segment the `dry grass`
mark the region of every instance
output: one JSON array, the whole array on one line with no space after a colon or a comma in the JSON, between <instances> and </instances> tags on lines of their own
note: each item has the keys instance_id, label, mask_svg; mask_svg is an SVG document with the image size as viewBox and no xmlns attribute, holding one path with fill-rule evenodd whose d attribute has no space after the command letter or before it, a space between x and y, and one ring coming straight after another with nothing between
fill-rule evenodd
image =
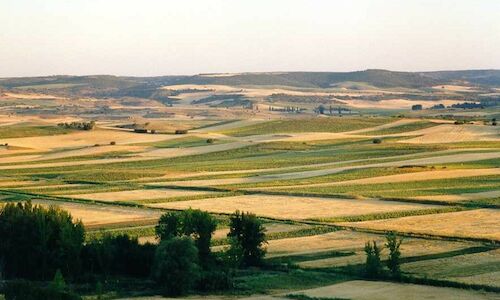
<instances>
[{"instance_id":1,"label":"dry grass","mask_svg":"<svg viewBox=\"0 0 500 300\"><path fill-rule=\"evenodd\" d=\"M169 198L176 197L185 196L189 196L205 194L209 194L211 192L199 191L195 191L175 189L142 189L138 190L121 191L113 192L107 192L86 194L82 194L70 195L66 197L77 198L90 200L111 201L124 201L137 200Z\"/></svg>"},{"instance_id":2,"label":"dry grass","mask_svg":"<svg viewBox=\"0 0 500 300\"><path fill-rule=\"evenodd\" d=\"M354 227L388 231L394 231L411 233L435 235L466 238L475 238L488 239L500 241L500 211L492 209L479 209L475 210L428 215L406 217L394 219L369 221L349 223L342 223L345 225Z\"/></svg>"},{"instance_id":3,"label":"dry grass","mask_svg":"<svg viewBox=\"0 0 500 300\"><path fill-rule=\"evenodd\" d=\"M500 197L500 190L491 191L474 193L467 193L452 195L438 195L420 196L414 197L411 199L424 200L428 200L448 202L455 202L486 199L496 198Z\"/></svg>"},{"instance_id":4,"label":"dry grass","mask_svg":"<svg viewBox=\"0 0 500 300\"><path fill-rule=\"evenodd\" d=\"M284 219L305 219L360 215L377 213L432 208L437 206L409 203L387 202L375 200L338 199L310 197L276 196L266 195L245 195L239 196L207 199L156 204L151 205L155 207L182 209L192 208L204 210L217 213L231 213L237 210L244 211L248 211L260 216Z\"/></svg>"},{"instance_id":5,"label":"dry grass","mask_svg":"<svg viewBox=\"0 0 500 300\"><path fill-rule=\"evenodd\" d=\"M330 233L312 236L282 239L269 241L268 252L268 257L277 257L300 254L315 253L329 250L355 252L352 256L337 257L307 261L299 264L304 267L325 267L338 266L350 264L356 264L364 262L365 256L363 250L366 241L375 240L381 245L385 242L385 237L381 235L345 230ZM402 255L405 257L452 251L469 247L473 244L469 242L442 241L407 238L402 245Z\"/></svg>"},{"instance_id":6,"label":"dry grass","mask_svg":"<svg viewBox=\"0 0 500 300\"><path fill-rule=\"evenodd\" d=\"M86 204L62 202L39 200L33 200L33 204L40 204L44 206L55 205L69 212L74 217L72 218L81 220L86 227L99 227L112 224L124 223L131 222L131 223L138 222L154 221L158 219L162 212L153 210L125 207L98 205Z\"/></svg>"},{"instance_id":7,"label":"dry grass","mask_svg":"<svg viewBox=\"0 0 500 300\"><path fill-rule=\"evenodd\" d=\"M493 293L488 293L477 291L471 291L459 289L442 287L436 287L420 285L370 281L354 280L333 285L294 293L295 294L304 294L311 297L318 297L331 298L336 297L357 300L397 300L406 299L410 300L425 299L456 300L489 300L498 299L498 295Z\"/></svg>"},{"instance_id":8,"label":"dry grass","mask_svg":"<svg viewBox=\"0 0 500 300\"><path fill-rule=\"evenodd\" d=\"M471 284L477 284L495 286L500 287L500 283L498 280L500 273L500 249L478 253L438 259L420 261L403 264L402 269L405 272L411 273L416 276L423 277L442 279L461 282Z\"/></svg>"},{"instance_id":9,"label":"dry grass","mask_svg":"<svg viewBox=\"0 0 500 300\"><path fill-rule=\"evenodd\" d=\"M132 144L154 142L174 138L178 138L178 136L172 136L156 134L141 134L117 130L107 130L97 129L90 131L76 131L68 134L48 136L44 136L17 138L6 139L2 140L3 143L7 143L12 146L16 146L44 150L79 147L92 146L96 144L109 145L110 141L115 141L117 145L124 144Z\"/></svg>"},{"instance_id":10,"label":"dry grass","mask_svg":"<svg viewBox=\"0 0 500 300\"><path fill-rule=\"evenodd\" d=\"M442 125L436 126L412 132L410 133L418 137L404 140L405 143L420 143L424 144L429 143L448 143L472 141L500 141L499 135L500 131L499 127L476 125L462 125L444 124Z\"/></svg>"}]
</instances>

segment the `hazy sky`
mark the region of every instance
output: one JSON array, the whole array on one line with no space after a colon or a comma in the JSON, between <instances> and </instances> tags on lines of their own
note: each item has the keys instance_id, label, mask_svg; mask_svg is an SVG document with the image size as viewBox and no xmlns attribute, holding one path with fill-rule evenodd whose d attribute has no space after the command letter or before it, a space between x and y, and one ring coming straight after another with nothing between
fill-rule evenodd
<instances>
[{"instance_id":1,"label":"hazy sky","mask_svg":"<svg viewBox=\"0 0 500 300\"><path fill-rule=\"evenodd\" d=\"M19 76L69 74L159 75L216 72L283 71L343 71L379 68L410 71L456 69L500 68L500 0L300 0L199 0L0 0L0 76Z\"/></svg>"}]
</instances>

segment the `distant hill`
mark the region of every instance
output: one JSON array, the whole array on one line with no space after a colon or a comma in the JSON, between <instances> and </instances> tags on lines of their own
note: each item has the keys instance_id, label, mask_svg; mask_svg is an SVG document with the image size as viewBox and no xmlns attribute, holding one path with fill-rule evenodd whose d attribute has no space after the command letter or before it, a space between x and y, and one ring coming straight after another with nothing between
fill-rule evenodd
<instances>
[{"instance_id":1,"label":"distant hill","mask_svg":"<svg viewBox=\"0 0 500 300\"><path fill-rule=\"evenodd\" d=\"M346 82L360 82L375 86L388 88L393 87L398 87L417 88L435 85L441 83L441 79L431 77L424 74L407 72L396 72L384 70L365 70L367 71L345 72L297 72L275 73L250 73L238 74L230 76L214 76L198 75L179 80L179 82L197 84L211 84L234 85L275 85L299 87L322 88L327 88L339 83Z\"/></svg>"},{"instance_id":2,"label":"distant hill","mask_svg":"<svg viewBox=\"0 0 500 300\"><path fill-rule=\"evenodd\" d=\"M365 71L345 72L280 72L258 73L226 74L221 75L213 74L203 74L190 76L129 77L105 75L81 76L53 76L39 77L5 78L0 79L0 87L11 89L40 90L49 90L54 94L89 95L105 97L122 97L126 96L148 98L153 95L158 87L177 84L212 84L238 86L270 86L268 85L313 88L326 88L347 83L354 83L365 84L381 88L422 88L445 84L453 84L467 82L475 85L494 86L500 86L500 70L476 70L421 72L399 72L376 69L370 69Z\"/></svg>"}]
</instances>

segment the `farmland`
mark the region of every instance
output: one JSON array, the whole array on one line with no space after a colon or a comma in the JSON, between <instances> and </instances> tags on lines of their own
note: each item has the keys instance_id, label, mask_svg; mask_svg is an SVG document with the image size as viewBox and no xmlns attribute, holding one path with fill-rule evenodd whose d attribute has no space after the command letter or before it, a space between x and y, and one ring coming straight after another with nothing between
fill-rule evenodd
<instances>
[{"instance_id":1,"label":"farmland","mask_svg":"<svg viewBox=\"0 0 500 300\"><path fill-rule=\"evenodd\" d=\"M500 224L500 130L491 120L499 115L498 107L470 110L475 117L463 120L462 110L445 108L446 114L429 109L410 111L414 98L437 97L453 103L471 96L487 94L488 88L453 85L438 89L403 86L380 87L376 81L357 83L354 90L348 81L325 87L317 74L303 81L273 74L266 77L277 85L260 85L255 77L244 85L234 84L247 75L186 78L162 83L155 92L168 94L168 99L150 96L138 86L130 91L134 79L111 79L130 87L100 97L98 83L58 80L46 83L8 81L9 92L1 94L0 119L0 201L2 205L30 200L41 207L57 206L67 211L86 228L85 244L127 234L143 245L158 246L155 227L163 213L198 209L209 213L217 223L210 244L214 255L223 257L232 241L227 236L230 231L230 218L235 211L251 212L263 225L267 236L265 268L235 270L231 290L204 293L206 299L398 299L414 293L442 299L496 299L498 295ZM365 281L365 242L376 241L382 248L382 264L387 260L386 236L390 231L403 239L401 247L401 276L397 278L380 277L376 280ZM122 278L111 276L106 287L108 299L159 299L147 278ZM88 130L68 128L57 124L95 120L95 128ZM16 108L16 101L28 101L36 107L30 112ZM82 288L88 299L95 299L93 292ZM324 112L320 114L317 100L322 102ZM250 101L253 105L242 107L242 101ZM96 98L82 97L84 91Z\"/></svg>"}]
</instances>

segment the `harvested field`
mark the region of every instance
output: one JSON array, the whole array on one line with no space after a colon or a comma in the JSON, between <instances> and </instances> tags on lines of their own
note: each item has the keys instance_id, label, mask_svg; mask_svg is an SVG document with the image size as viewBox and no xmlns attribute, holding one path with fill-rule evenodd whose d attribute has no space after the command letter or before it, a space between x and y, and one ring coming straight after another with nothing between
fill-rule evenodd
<instances>
[{"instance_id":1,"label":"harvested field","mask_svg":"<svg viewBox=\"0 0 500 300\"><path fill-rule=\"evenodd\" d=\"M386 183L403 182L421 181L439 179L447 179L465 177L477 176L500 175L500 168L490 168L488 169L468 169L446 170L425 171L402 174L383 176L359 179L339 182L332 183L328 185L351 185L374 184Z\"/></svg>"},{"instance_id":2,"label":"harvested field","mask_svg":"<svg viewBox=\"0 0 500 300\"><path fill-rule=\"evenodd\" d=\"M74 131L70 133L61 135L41 136L26 137L20 138L3 139L2 142L14 146L45 150L78 147L92 146L98 144L109 145L110 141L114 141L118 144L133 144L159 141L179 137L174 135L148 134L142 134L117 130L107 130L98 129L90 131Z\"/></svg>"},{"instance_id":3,"label":"harvested field","mask_svg":"<svg viewBox=\"0 0 500 300\"><path fill-rule=\"evenodd\" d=\"M420 143L424 144L429 143L447 143L473 141L496 141L500 140L500 128L492 126L472 125L464 125L445 124L437 126L411 132L412 135L417 135L417 137L404 140L405 143Z\"/></svg>"},{"instance_id":4,"label":"harvested field","mask_svg":"<svg viewBox=\"0 0 500 300\"><path fill-rule=\"evenodd\" d=\"M414 197L411 199L424 200L430 200L448 202L458 202L463 201L476 200L496 198L500 197L500 190L491 191L474 193L467 193L452 195L436 195L420 196Z\"/></svg>"},{"instance_id":5,"label":"harvested field","mask_svg":"<svg viewBox=\"0 0 500 300\"><path fill-rule=\"evenodd\" d=\"M211 192L199 191L186 190L174 189L143 189L139 190L133 190L112 192L108 192L85 194L68 195L67 197L85 199L90 200L111 201L124 201L137 200L156 199L177 197L184 196L191 196L204 194L208 194Z\"/></svg>"},{"instance_id":6,"label":"harvested field","mask_svg":"<svg viewBox=\"0 0 500 300\"><path fill-rule=\"evenodd\" d=\"M72 215L74 219L78 219L82 221L85 226L89 228L102 227L108 225L134 223L155 223L162 213L161 211L127 207L100 205L86 204L41 200L33 200L33 204L39 204L44 206L55 205L67 211Z\"/></svg>"},{"instance_id":7,"label":"harvested field","mask_svg":"<svg viewBox=\"0 0 500 300\"><path fill-rule=\"evenodd\" d=\"M444 258L420 261L402 264L403 271L419 277L424 277L462 282L464 283L486 285L500 287L500 281L498 280L500 273L500 249L490 251Z\"/></svg>"},{"instance_id":8,"label":"harvested field","mask_svg":"<svg viewBox=\"0 0 500 300\"><path fill-rule=\"evenodd\" d=\"M478 209L468 211L454 212L430 215L405 217L394 219L347 223L343 223L343 225L361 228L390 231L443 236L465 238L471 238L486 239L500 241L500 211L492 209Z\"/></svg>"},{"instance_id":9,"label":"harvested field","mask_svg":"<svg viewBox=\"0 0 500 300\"><path fill-rule=\"evenodd\" d=\"M292 294L303 294L312 297L333 298L335 297L356 300L390 300L413 299L429 299L452 300L491 300L498 299L498 295L494 293L490 293L443 287L434 287L421 285L371 281L354 280L319 288L295 292Z\"/></svg>"},{"instance_id":10,"label":"harvested field","mask_svg":"<svg viewBox=\"0 0 500 300\"><path fill-rule=\"evenodd\" d=\"M303 219L359 215L383 212L388 212L432 208L439 206L429 205L393 202L387 202L375 200L340 199L309 197L278 196L268 195L244 195L239 196L186 201L181 201L168 203L152 204L151 206L156 207L182 209L192 208L204 210L217 213L231 213L237 210L244 211L248 211L260 216L284 219Z\"/></svg>"},{"instance_id":11,"label":"harvested field","mask_svg":"<svg viewBox=\"0 0 500 300\"><path fill-rule=\"evenodd\" d=\"M363 263L365 258L364 249L365 241L374 240L382 244L386 238L382 235L359 232L347 230L342 230L324 234L304 237L290 238L269 241L268 252L268 257L278 257L301 254L306 254L326 251L331 250L346 252L355 252L352 256L335 257L318 260L313 259L299 264L304 267L327 267ZM442 241L407 238L402 245L402 253L403 257L415 256L433 253L439 253L457 250L469 247L473 245L471 242Z\"/></svg>"}]
</instances>

